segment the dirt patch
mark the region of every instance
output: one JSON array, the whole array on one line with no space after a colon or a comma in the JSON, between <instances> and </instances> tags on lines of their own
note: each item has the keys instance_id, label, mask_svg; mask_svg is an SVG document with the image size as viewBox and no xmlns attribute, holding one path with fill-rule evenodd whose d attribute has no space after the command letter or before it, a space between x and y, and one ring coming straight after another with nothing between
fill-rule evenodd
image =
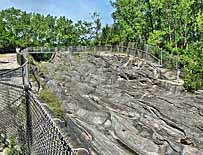
<instances>
[{"instance_id":1,"label":"dirt patch","mask_svg":"<svg viewBox=\"0 0 203 155\"><path fill-rule=\"evenodd\" d=\"M10 54L0 54L0 69L13 69L19 67L18 63L17 65L17 61L16 54L14 53Z\"/></svg>"}]
</instances>

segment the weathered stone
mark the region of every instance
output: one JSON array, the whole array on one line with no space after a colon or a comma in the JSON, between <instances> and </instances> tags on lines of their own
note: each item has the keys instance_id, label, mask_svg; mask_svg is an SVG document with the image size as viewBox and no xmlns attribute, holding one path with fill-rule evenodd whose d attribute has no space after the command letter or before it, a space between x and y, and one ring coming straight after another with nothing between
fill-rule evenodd
<instances>
[{"instance_id":1,"label":"weathered stone","mask_svg":"<svg viewBox=\"0 0 203 155\"><path fill-rule=\"evenodd\" d=\"M196 148L189 146L184 146L183 150L182 155L203 155L203 149L200 150Z\"/></svg>"},{"instance_id":2,"label":"weathered stone","mask_svg":"<svg viewBox=\"0 0 203 155\"><path fill-rule=\"evenodd\" d=\"M109 55L81 55L80 57L69 54L66 55L58 55L52 64L46 64L49 71L48 79L52 79L52 82L48 82L48 86L54 91L59 98L66 113L67 125L64 129L70 141L74 147L85 148L93 155L110 155L114 154L119 155L181 155L201 155L203 147L203 116L202 112L203 106L203 98L201 95L197 96L193 96L182 92L171 86L177 84L173 82L165 87L160 83L165 82L170 83L166 79L175 79L172 77L165 79L157 79L157 72L154 71L152 65L138 59L133 59L129 57L107 54ZM172 75L166 69L167 77ZM162 73L162 78L164 77L164 69Z\"/></svg>"}]
</instances>

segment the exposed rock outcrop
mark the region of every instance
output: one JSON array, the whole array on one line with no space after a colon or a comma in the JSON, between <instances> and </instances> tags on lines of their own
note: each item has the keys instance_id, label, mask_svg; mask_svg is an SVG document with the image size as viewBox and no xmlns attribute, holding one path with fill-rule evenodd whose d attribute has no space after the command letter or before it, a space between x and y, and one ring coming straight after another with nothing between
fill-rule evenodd
<instances>
[{"instance_id":1,"label":"exposed rock outcrop","mask_svg":"<svg viewBox=\"0 0 203 155\"><path fill-rule=\"evenodd\" d=\"M161 82L155 78L153 67L141 60L135 59L129 61L129 57L114 55L110 56L88 55L75 55L67 54L57 56L53 63L45 64L49 72L46 76L47 85L58 97L61 102L61 106L64 107L67 124L64 128L70 141L74 147L80 147L85 148L93 155L137 155L203 155L203 96L199 95L194 96L179 92L175 94L167 89L162 87Z\"/></svg>"}]
</instances>

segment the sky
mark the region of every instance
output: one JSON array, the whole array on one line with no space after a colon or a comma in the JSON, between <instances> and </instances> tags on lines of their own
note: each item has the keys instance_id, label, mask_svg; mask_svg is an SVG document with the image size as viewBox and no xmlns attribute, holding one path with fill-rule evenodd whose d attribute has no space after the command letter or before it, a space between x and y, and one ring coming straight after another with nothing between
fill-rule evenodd
<instances>
[{"instance_id":1,"label":"sky","mask_svg":"<svg viewBox=\"0 0 203 155\"><path fill-rule=\"evenodd\" d=\"M112 24L113 20L111 16L113 9L110 3L110 0L0 0L1 2L0 6L0 10L1 10L13 7L24 11L41 13L46 15L49 14L55 16L64 16L74 21L75 22L78 20L82 20L91 21L91 15L93 12L97 12L100 16L102 20L102 25L108 24Z\"/></svg>"}]
</instances>

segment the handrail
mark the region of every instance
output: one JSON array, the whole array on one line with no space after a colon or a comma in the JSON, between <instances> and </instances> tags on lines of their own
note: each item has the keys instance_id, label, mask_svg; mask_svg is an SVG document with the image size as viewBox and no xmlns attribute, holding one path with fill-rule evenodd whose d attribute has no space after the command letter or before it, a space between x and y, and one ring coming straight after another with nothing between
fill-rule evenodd
<instances>
[{"instance_id":1,"label":"handrail","mask_svg":"<svg viewBox=\"0 0 203 155\"><path fill-rule=\"evenodd\" d=\"M22 68L23 68L21 65L20 67L13 69L10 70L5 72L0 73L0 76L7 74L11 72L13 72Z\"/></svg>"},{"instance_id":2,"label":"handrail","mask_svg":"<svg viewBox=\"0 0 203 155\"><path fill-rule=\"evenodd\" d=\"M1 73L0 72L0 76L7 74L11 72L13 72L20 69L24 67L28 64L28 60L26 59L24 60L26 60L24 64L19 67L18 67L14 69L12 69L8 71ZM16 53L19 54L20 54L20 53ZM22 55L23 54L21 54L21 55Z\"/></svg>"},{"instance_id":3,"label":"handrail","mask_svg":"<svg viewBox=\"0 0 203 155\"><path fill-rule=\"evenodd\" d=\"M13 84L0 81L0 85L1 84L9 86L18 88L23 89L25 88L22 86L17 85Z\"/></svg>"},{"instance_id":4,"label":"handrail","mask_svg":"<svg viewBox=\"0 0 203 155\"><path fill-rule=\"evenodd\" d=\"M150 56L152 58L160 65L161 60L151 53L142 49L135 48L122 46L114 45L108 45L104 46L71 46L58 48L57 46L57 51L53 51L49 48L39 47L41 48L37 48L36 47L37 51L35 51L35 47L31 47L24 50L26 52L32 54L49 53L64 53L64 51L73 52L84 52L91 51L95 52L102 51L109 51L113 52L115 51L120 52L120 48L124 53L127 52L127 53L129 52L128 50L134 51L136 52L137 51L145 54ZM38 50L40 49L41 51ZM54 49L56 49L55 47ZM145 59L147 59L146 57ZM30 49L32 50L29 50Z\"/></svg>"}]
</instances>

